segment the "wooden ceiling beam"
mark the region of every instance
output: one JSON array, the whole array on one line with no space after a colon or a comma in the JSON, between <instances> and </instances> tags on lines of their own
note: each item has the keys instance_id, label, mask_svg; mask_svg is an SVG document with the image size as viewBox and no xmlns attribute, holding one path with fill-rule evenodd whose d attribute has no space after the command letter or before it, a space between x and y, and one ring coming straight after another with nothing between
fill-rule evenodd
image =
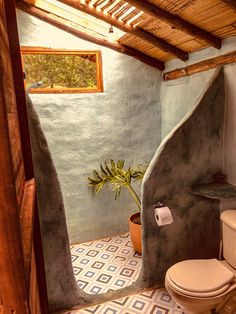
<instances>
[{"instance_id":1,"label":"wooden ceiling beam","mask_svg":"<svg viewBox=\"0 0 236 314\"><path fill-rule=\"evenodd\" d=\"M112 43L104 39L101 39L83 32L75 27L75 23L68 20L45 10L28 4L23 1L17 1L16 6L17 8L46 22L52 25L57 27L62 30L82 39L89 41L96 44L110 48L114 50L136 58L137 59L162 71L163 71L165 67L163 62L155 58L149 56L133 48L117 43Z\"/></svg>"},{"instance_id":2,"label":"wooden ceiling beam","mask_svg":"<svg viewBox=\"0 0 236 314\"><path fill-rule=\"evenodd\" d=\"M202 61L196 63L185 67L183 68L177 69L167 72L163 74L163 77L165 81L171 80L179 78L193 74L205 71L207 71L214 68L236 62L236 50L229 53L219 56Z\"/></svg>"},{"instance_id":3,"label":"wooden ceiling beam","mask_svg":"<svg viewBox=\"0 0 236 314\"><path fill-rule=\"evenodd\" d=\"M203 42L220 50L221 44L221 39L202 29L195 25L188 22L184 20L180 17L162 9L159 7L145 0L126 0L130 5L134 6L139 9L151 16L167 23L173 27L178 29ZM235 0L222 0L226 2L230 2L234 3L235 8L236 4Z\"/></svg>"},{"instance_id":4,"label":"wooden ceiling beam","mask_svg":"<svg viewBox=\"0 0 236 314\"><path fill-rule=\"evenodd\" d=\"M94 7L89 6L77 0L59 0L59 2L63 3L81 11L91 15L108 23L114 26L123 31L139 38L147 42L165 52L169 54L173 55L182 60L185 61L188 59L188 53L168 43L162 39L138 27L133 26L123 22L108 14L104 14L103 12L98 10Z\"/></svg>"},{"instance_id":5,"label":"wooden ceiling beam","mask_svg":"<svg viewBox=\"0 0 236 314\"><path fill-rule=\"evenodd\" d=\"M226 4L234 10L236 11L236 1L234 0L222 0L220 1Z\"/></svg>"}]
</instances>

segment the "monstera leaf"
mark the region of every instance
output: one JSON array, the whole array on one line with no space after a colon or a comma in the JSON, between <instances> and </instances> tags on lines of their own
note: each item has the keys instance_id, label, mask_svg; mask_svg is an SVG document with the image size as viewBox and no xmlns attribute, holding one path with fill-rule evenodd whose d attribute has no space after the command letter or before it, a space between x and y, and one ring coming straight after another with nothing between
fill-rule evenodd
<instances>
[{"instance_id":1,"label":"monstera leaf","mask_svg":"<svg viewBox=\"0 0 236 314\"><path fill-rule=\"evenodd\" d=\"M127 169L123 168L125 163L124 160L118 160L117 163L113 160L111 160L110 163L104 162L104 164L100 164L100 168L99 171L93 169L93 177L88 177L89 185L96 193L100 192L107 183L112 184L112 189L115 193L115 199L117 199L121 192L121 188L123 187L127 188L129 192L136 204L139 209L141 209L141 203L139 198L132 186L132 181L141 181L146 171L148 164L144 166L130 167Z\"/></svg>"}]
</instances>

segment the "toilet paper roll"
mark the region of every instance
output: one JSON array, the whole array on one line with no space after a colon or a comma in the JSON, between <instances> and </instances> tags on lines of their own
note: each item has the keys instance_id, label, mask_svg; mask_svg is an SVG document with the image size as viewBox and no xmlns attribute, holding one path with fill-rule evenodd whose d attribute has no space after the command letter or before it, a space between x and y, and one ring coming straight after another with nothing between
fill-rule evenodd
<instances>
[{"instance_id":1,"label":"toilet paper roll","mask_svg":"<svg viewBox=\"0 0 236 314\"><path fill-rule=\"evenodd\" d=\"M156 220L158 226L162 226L164 225L171 224L173 222L173 218L170 209L167 207L159 207L154 209L155 220Z\"/></svg>"}]
</instances>

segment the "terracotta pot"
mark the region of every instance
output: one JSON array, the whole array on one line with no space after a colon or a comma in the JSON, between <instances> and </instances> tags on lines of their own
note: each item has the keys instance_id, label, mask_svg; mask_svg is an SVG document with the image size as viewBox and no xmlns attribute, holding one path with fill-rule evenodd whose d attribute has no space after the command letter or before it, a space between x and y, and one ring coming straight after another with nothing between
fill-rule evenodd
<instances>
[{"instance_id":1,"label":"terracotta pot","mask_svg":"<svg viewBox=\"0 0 236 314\"><path fill-rule=\"evenodd\" d=\"M141 233L141 224L136 223L135 220L137 221L138 219L140 222L140 212L139 212L132 214L129 218L129 227L131 239L135 251L137 251L140 255L142 252Z\"/></svg>"}]
</instances>

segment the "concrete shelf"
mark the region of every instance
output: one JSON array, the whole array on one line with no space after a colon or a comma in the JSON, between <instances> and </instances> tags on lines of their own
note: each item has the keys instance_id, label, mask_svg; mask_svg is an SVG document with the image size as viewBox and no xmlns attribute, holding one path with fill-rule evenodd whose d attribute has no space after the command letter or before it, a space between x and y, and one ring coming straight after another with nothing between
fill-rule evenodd
<instances>
[{"instance_id":1,"label":"concrete shelf","mask_svg":"<svg viewBox=\"0 0 236 314\"><path fill-rule=\"evenodd\" d=\"M215 199L227 199L236 200L236 187L228 183L207 183L209 184L197 185L193 186L192 190L194 194L200 195L204 197Z\"/></svg>"}]
</instances>

